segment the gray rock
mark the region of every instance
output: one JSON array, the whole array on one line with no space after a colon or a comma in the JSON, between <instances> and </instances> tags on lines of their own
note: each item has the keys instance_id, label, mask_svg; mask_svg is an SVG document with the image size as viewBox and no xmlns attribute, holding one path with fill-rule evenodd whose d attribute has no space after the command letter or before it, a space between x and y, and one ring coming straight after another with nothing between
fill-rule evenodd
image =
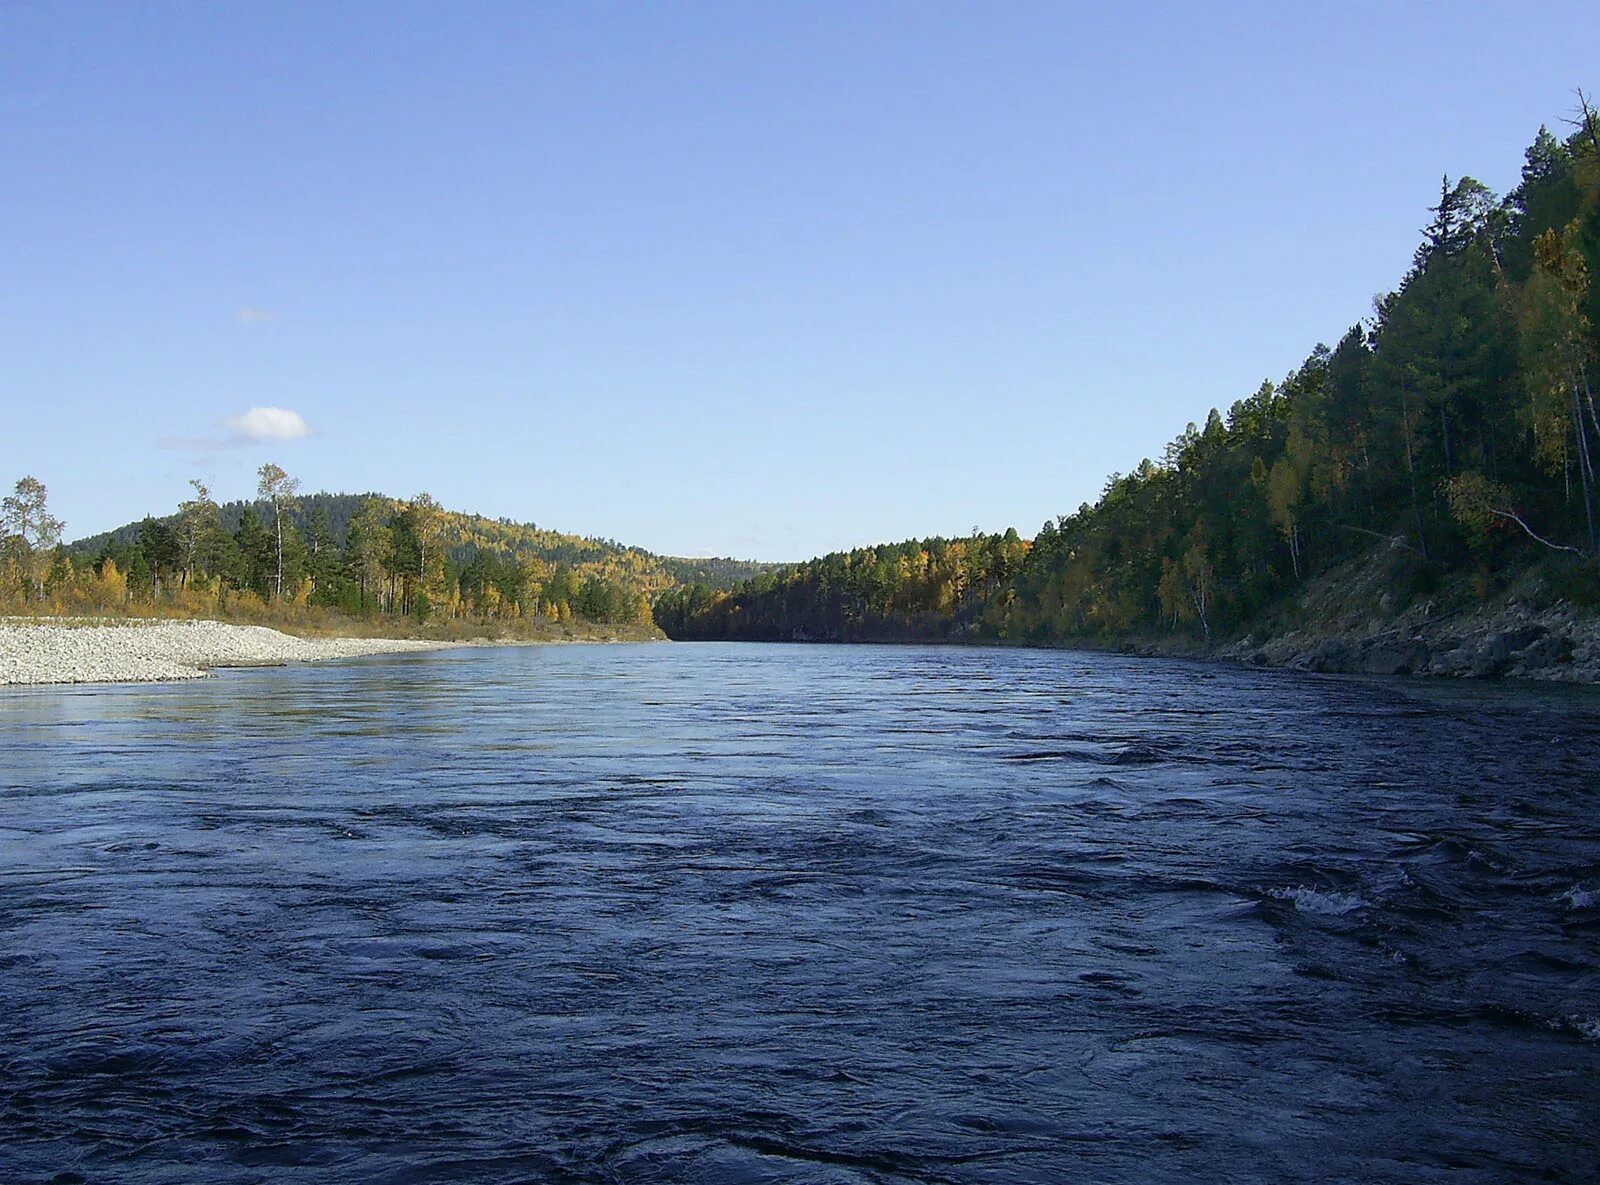
<instances>
[{"instance_id":1,"label":"gray rock","mask_svg":"<svg viewBox=\"0 0 1600 1185\"><path fill-rule=\"evenodd\" d=\"M1430 656L1427 647L1419 642L1390 642L1380 644L1368 650L1362 659L1361 668L1365 673L1381 675L1396 675L1409 674L1421 669L1427 662Z\"/></svg>"},{"instance_id":2,"label":"gray rock","mask_svg":"<svg viewBox=\"0 0 1600 1185\"><path fill-rule=\"evenodd\" d=\"M1517 665L1525 671L1531 671L1570 664L1573 657L1573 645L1571 639L1563 636L1547 634L1518 651L1515 656Z\"/></svg>"},{"instance_id":3,"label":"gray rock","mask_svg":"<svg viewBox=\"0 0 1600 1185\"><path fill-rule=\"evenodd\" d=\"M1526 649L1550 634L1548 628L1539 624L1534 624L1507 631L1498 636L1504 643L1510 654L1515 654Z\"/></svg>"},{"instance_id":4,"label":"gray rock","mask_svg":"<svg viewBox=\"0 0 1600 1185\"><path fill-rule=\"evenodd\" d=\"M1353 648L1345 639L1333 638L1321 641L1302 655L1292 664L1299 669L1324 673L1337 673L1352 669L1355 653Z\"/></svg>"},{"instance_id":5,"label":"gray rock","mask_svg":"<svg viewBox=\"0 0 1600 1185\"><path fill-rule=\"evenodd\" d=\"M1496 649L1491 645L1487 645L1473 653L1467 674L1474 678L1490 678L1500 674L1508 656L1496 653Z\"/></svg>"}]
</instances>

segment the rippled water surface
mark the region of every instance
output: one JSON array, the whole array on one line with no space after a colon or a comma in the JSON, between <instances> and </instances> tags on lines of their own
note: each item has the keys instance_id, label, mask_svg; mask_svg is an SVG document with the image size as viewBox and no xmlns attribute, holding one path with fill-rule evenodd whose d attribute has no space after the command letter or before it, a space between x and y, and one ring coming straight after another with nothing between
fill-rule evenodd
<instances>
[{"instance_id":1,"label":"rippled water surface","mask_svg":"<svg viewBox=\"0 0 1600 1185\"><path fill-rule=\"evenodd\" d=\"M1600 700L1588 693L1342 680L1046 651L664 645L459 651L250 672L161 687L0 690L0 1181L773 1182L1593 1181L1600 1168Z\"/></svg>"}]
</instances>

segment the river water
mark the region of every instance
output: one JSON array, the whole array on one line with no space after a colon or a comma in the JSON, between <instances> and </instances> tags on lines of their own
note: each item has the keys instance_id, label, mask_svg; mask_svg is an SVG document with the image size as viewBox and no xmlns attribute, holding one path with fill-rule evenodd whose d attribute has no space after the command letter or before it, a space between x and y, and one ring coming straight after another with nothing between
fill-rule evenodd
<instances>
[{"instance_id":1,"label":"river water","mask_svg":"<svg viewBox=\"0 0 1600 1185\"><path fill-rule=\"evenodd\" d=\"M938 648L662 645L455 651L223 674L189 684L0 691L0 1182L1418 1182L1595 1181L1600 1169L1600 697L1581 691L1353 680L1058 652Z\"/></svg>"}]
</instances>

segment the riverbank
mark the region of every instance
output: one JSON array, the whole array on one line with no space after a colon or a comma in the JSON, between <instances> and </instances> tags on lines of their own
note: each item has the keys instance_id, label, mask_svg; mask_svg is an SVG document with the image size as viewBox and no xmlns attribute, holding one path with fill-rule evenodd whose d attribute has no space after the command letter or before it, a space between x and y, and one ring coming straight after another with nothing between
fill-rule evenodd
<instances>
[{"instance_id":1,"label":"riverbank","mask_svg":"<svg viewBox=\"0 0 1600 1185\"><path fill-rule=\"evenodd\" d=\"M176 621L129 619L116 621L12 619L0 623L0 685L170 681L204 677L214 667L277 665L398 652L438 649L460 643L386 638L300 638L269 628L204 620Z\"/></svg>"},{"instance_id":2,"label":"riverbank","mask_svg":"<svg viewBox=\"0 0 1600 1185\"><path fill-rule=\"evenodd\" d=\"M297 636L267 627L206 620L47 618L0 618L0 685L19 685L174 681L205 677L212 668L284 665L392 653L467 647L647 641L660 639L658 631L633 626L553 627L544 636L495 636L420 638L325 636Z\"/></svg>"},{"instance_id":3,"label":"riverbank","mask_svg":"<svg viewBox=\"0 0 1600 1185\"><path fill-rule=\"evenodd\" d=\"M1269 665L1314 672L1470 678L1512 678L1586 684L1600 683L1600 621L1565 606L1542 608L1514 603L1483 612L1430 616L1424 608L1395 622L1375 622L1360 630L1330 634L1317 631L1294 631L1262 641L1250 636L1221 649L1218 656L1257 665Z\"/></svg>"},{"instance_id":4,"label":"riverbank","mask_svg":"<svg viewBox=\"0 0 1600 1185\"><path fill-rule=\"evenodd\" d=\"M1507 578L1497 593L1486 598L1475 594L1464 576L1425 595L1402 597L1396 591L1391 559L1381 549L1339 567L1310 582L1299 597L1258 623L1250 632L1207 649L1194 637L1177 634L1129 639L1114 648L1126 653L1207 658L1320 673L1472 678L1506 678L1577 684L1600 684L1600 611L1554 594L1547 573L1535 567Z\"/></svg>"}]
</instances>

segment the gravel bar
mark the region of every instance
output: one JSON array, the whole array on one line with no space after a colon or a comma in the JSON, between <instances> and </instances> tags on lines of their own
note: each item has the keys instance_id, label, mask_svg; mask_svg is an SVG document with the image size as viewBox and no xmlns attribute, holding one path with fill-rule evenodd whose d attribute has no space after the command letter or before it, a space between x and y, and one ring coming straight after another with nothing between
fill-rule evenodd
<instances>
[{"instance_id":1,"label":"gravel bar","mask_svg":"<svg viewBox=\"0 0 1600 1185\"><path fill-rule=\"evenodd\" d=\"M211 667L269 665L343 658L382 653L438 649L448 644L413 640L353 638L301 639L269 628L208 621L126 621L86 624L11 621L0 623L0 685L168 681L204 677Z\"/></svg>"}]
</instances>

